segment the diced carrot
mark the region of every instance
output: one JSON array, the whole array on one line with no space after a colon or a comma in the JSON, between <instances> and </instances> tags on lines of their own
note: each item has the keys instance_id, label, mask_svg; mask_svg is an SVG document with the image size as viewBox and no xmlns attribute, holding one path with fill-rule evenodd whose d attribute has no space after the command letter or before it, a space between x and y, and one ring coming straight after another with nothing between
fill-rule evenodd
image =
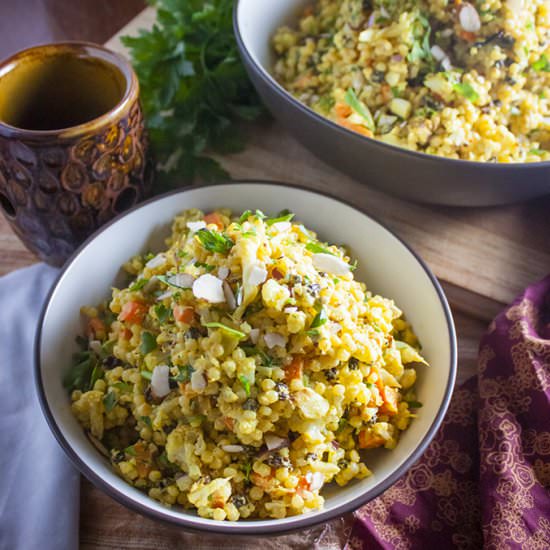
<instances>
[{"instance_id":1,"label":"diced carrot","mask_svg":"<svg viewBox=\"0 0 550 550\"><path fill-rule=\"evenodd\" d=\"M395 415L398 411L398 391L394 388L388 386L384 386L381 392L382 398L384 399L384 403L381 405L380 410L381 412L389 415Z\"/></svg>"},{"instance_id":2,"label":"diced carrot","mask_svg":"<svg viewBox=\"0 0 550 550\"><path fill-rule=\"evenodd\" d=\"M130 340L132 336L132 332L128 328L124 328L122 331L122 335L123 339L128 340Z\"/></svg>"},{"instance_id":3,"label":"diced carrot","mask_svg":"<svg viewBox=\"0 0 550 550\"><path fill-rule=\"evenodd\" d=\"M173 309L173 314L176 321L184 323L189 324L193 321L195 312L194 308L186 306L176 305Z\"/></svg>"},{"instance_id":4,"label":"diced carrot","mask_svg":"<svg viewBox=\"0 0 550 550\"><path fill-rule=\"evenodd\" d=\"M340 119L338 120L339 124L360 134L368 137L372 137L373 133L367 128L361 125L352 123L350 122L346 119Z\"/></svg>"},{"instance_id":5,"label":"diced carrot","mask_svg":"<svg viewBox=\"0 0 550 550\"><path fill-rule=\"evenodd\" d=\"M391 88L387 83L385 83L381 85L380 91L384 102L388 102L392 99L393 95Z\"/></svg>"},{"instance_id":6,"label":"diced carrot","mask_svg":"<svg viewBox=\"0 0 550 550\"><path fill-rule=\"evenodd\" d=\"M359 447L363 449L381 447L384 443L384 439L380 435L372 433L367 430L361 430L358 435L358 439Z\"/></svg>"},{"instance_id":7,"label":"diced carrot","mask_svg":"<svg viewBox=\"0 0 550 550\"><path fill-rule=\"evenodd\" d=\"M91 317L88 322L88 335L97 338L105 336L106 332L106 327L104 323L100 318L96 317Z\"/></svg>"},{"instance_id":8,"label":"diced carrot","mask_svg":"<svg viewBox=\"0 0 550 550\"><path fill-rule=\"evenodd\" d=\"M292 361L285 369L285 381L288 383L295 379L301 379L303 375L303 369L304 361L302 356L297 355L293 357Z\"/></svg>"},{"instance_id":9,"label":"diced carrot","mask_svg":"<svg viewBox=\"0 0 550 550\"><path fill-rule=\"evenodd\" d=\"M301 476L303 477L300 477L298 483L296 487L296 492L299 496L303 496L303 492L307 490L309 490L310 485L305 476Z\"/></svg>"},{"instance_id":10,"label":"diced carrot","mask_svg":"<svg viewBox=\"0 0 550 550\"><path fill-rule=\"evenodd\" d=\"M477 37L478 36L474 33L463 30L460 30L458 33L459 37L466 41L471 43L476 41Z\"/></svg>"},{"instance_id":11,"label":"diced carrot","mask_svg":"<svg viewBox=\"0 0 550 550\"><path fill-rule=\"evenodd\" d=\"M147 311L147 306L143 303L134 301L130 301L125 303L122 308L121 312L119 315L119 320L127 322L137 324L141 324L145 315Z\"/></svg>"},{"instance_id":12,"label":"diced carrot","mask_svg":"<svg viewBox=\"0 0 550 550\"><path fill-rule=\"evenodd\" d=\"M229 431L233 431L234 429L234 419L226 416L223 420L224 424Z\"/></svg>"},{"instance_id":13,"label":"diced carrot","mask_svg":"<svg viewBox=\"0 0 550 550\"><path fill-rule=\"evenodd\" d=\"M224 226L222 218L220 214L216 212L212 212L204 216L204 220L207 225L210 224L216 224L221 231L224 227Z\"/></svg>"},{"instance_id":14,"label":"diced carrot","mask_svg":"<svg viewBox=\"0 0 550 550\"><path fill-rule=\"evenodd\" d=\"M352 114L352 110L350 106L344 103L336 103L334 109L337 116L342 118L346 118Z\"/></svg>"}]
</instances>

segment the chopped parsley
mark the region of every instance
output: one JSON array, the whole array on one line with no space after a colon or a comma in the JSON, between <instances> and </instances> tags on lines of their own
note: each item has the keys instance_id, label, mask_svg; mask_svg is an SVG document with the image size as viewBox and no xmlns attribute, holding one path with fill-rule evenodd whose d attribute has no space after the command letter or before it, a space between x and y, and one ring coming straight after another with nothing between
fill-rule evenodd
<instances>
[{"instance_id":1,"label":"chopped parsley","mask_svg":"<svg viewBox=\"0 0 550 550\"><path fill-rule=\"evenodd\" d=\"M165 321L169 318L171 311L171 310L162 304L160 304L155 306L154 310L157 317L157 318L161 324L167 322Z\"/></svg>"},{"instance_id":2,"label":"chopped parsley","mask_svg":"<svg viewBox=\"0 0 550 550\"><path fill-rule=\"evenodd\" d=\"M152 380L152 373L149 371L144 370L140 372L141 377L147 380Z\"/></svg>"},{"instance_id":3,"label":"chopped parsley","mask_svg":"<svg viewBox=\"0 0 550 550\"><path fill-rule=\"evenodd\" d=\"M277 214L277 217L264 219L266 220L265 221L266 225L270 226L276 223L288 221L291 221L295 215L296 214L292 213L288 210L283 210Z\"/></svg>"},{"instance_id":4,"label":"chopped parsley","mask_svg":"<svg viewBox=\"0 0 550 550\"><path fill-rule=\"evenodd\" d=\"M146 355L151 352L157 348L157 344L156 339L149 331L143 331L141 337L141 341L140 350L143 355Z\"/></svg>"},{"instance_id":5,"label":"chopped parsley","mask_svg":"<svg viewBox=\"0 0 550 550\"><path fill-rule=\"evenodd\" d=\"M148 416L140 416L140 420L146 424L149 428L152 428L152 422L150 417Z\"/></svg>"},{"instance_id":6,"label":"chopped parsley","mask_svg":"<svg viewBox=\"0 0 550 550\"><path fill-rule=\"evenodd\" d=\"M409 408L413 409L417 409L422 407L424 405L420 402L416 401L408 401L408 404Z\"/></svg>"},{"instance_id":7,"label":"chopped parsley","mask_svg":"<svg viewBox=\"0 0 550 550\"><path fill-rule=\"evenodd\" d=\"M349 88L346 93L344 98L346 103L358 114L364 119L368 128L369 129L374 132L375 130L375 125L373 117L369 109L363 102L359 100L353 88Z\"/></svg>"},{"instance_id":8,"label":"chopped parsley","mask_svg":"<svg viewBox=\"0 0 550 550\"><path fill-rule=\"evenodd\" d=\"M310 326L311 330L319 327L323 325L328 321L328 317L326 311L322 306L321 308L317 314L314 318Z\"/></svg>"},{"instance_id":9,"label":"chopped parsley","mask_svg":"<svg viewBox=\"0 0 550 550\"><path fill-rule=\"evenodd\" d=\"M225 255L229 253L234 244L233 240L223 233L206 229L200 229L195 236L202 246L207 250L211 252L216 252Z\"/></svg>"},{"instance_id":10,"label":"chopped parsley","mask_svg":"<svg viewBox=\"0 0 550 550\"><path fill-rule=\"evenodd\" d=\"M469 83L454 83L453 86L453 90L455 91L470 101L473 102L477 101L479 97L478 93L474 89Z\"/></svg>"},{"instance_id":11,"label":"chopped parsley","mask_svg":"<svg viewBox=\"0 0 550 550\"><path fill-rule=\"evenodd\" d=\"M240 381L245 391L247 397L249 397L251 388L249 379L246 377L242 375L239 376L239 381Z\"/></svg>"},{"instance_id":12,"label":"chopped parsley","mask_svg":"<svg viewBox=\"0 0 550 550\"><path fill-rule=\"evenodd\" d=\"M104 396L103 401L103 403L105 407L105 409L107 413L111 411L115 406L118 401L118 399L115 393L115 392L110 391Z\"/></svg>"},{"instance_id":13,"label":"chopped parsley","mask_svg":"<svg viewBox=\"0 0 550 550\"><path fill-rule=\"evenodd\" d=\"M194 267L206 269L204 270L209 273L215 269L215 266L197 261L194 263Z\"/></svg>"},{"instance_id":14,"label":"chopped parsley","mask_svg":"<svg viewBox=\"0 0 550 550\"><path fill-rule=\"evenodd\" d=\"M247 210L243 212L238 221L239 224L241 224L248 220L249 217L253 215L253 213L251 210Z\"/></svg>"},{"instance_id":15,"label":"chopped parsley","mask_svg":"<svg viewBox=\"0 0 550 550\"><path fill-rule=\"evenodd\" d=\"M174 379L173 380L179 383L185 383L190 381L192 373L194 372L194 368L190 365L189 364L181 367L178 367L179 372L177 376L172 378Z\"/></svg>"},{"instance_id":16,"label":"chopped parsley","mask_svg":"<svg viewBox=\"0 0 550 550\"><path fill-rule=\"evenodd\" d=\"M202 325L208 328L218 328L231 335L241 339L245 338L246 334L243 332L232 328L219 322L209 322Z\"/></svg>"},{"instance_id":17,"label":"chopped parsley","mask_svg":"<svg viewBox=\"0 0 550 550\"><path fill-rule=\"evenodd\" d=\"M550 62L545 54L542 54L540 58L532 64L532 68L536 71L543 72L550 72Z\"/></svg>"},{"instance_id":18,"label":"chopped parsley","mask_svg":"<svg viewBox=\"0 0 550 550\"><path fill-rule=\"evenodd\" d=\"M130 291L137 291L142 289L149 281L149 279L141 278L133 283L129 288Z\"/></svg>"},{"instance_id":19,"label":"chopped parsley","mask_svg":"<svg viewBox=\"0 0 550 550\"><path fill-rule=\"evenodd\" d=\"M124 449L124 452L129 455L132 456L136 456L136 451L133 445Z\"/></svg>"},{"instance_id":20,"label":"chopped parsley","mask_svg":"<svg viewBox=\"0 0 550 550\"><path fill-rule=\"evenodd\" d=\"M332 255L336 255L333 253L327 248L321 245L320 243L311 241L313 242L311 242L307 243L305 249L313 253L322 253Z\"/></svg>"}]
</instances>

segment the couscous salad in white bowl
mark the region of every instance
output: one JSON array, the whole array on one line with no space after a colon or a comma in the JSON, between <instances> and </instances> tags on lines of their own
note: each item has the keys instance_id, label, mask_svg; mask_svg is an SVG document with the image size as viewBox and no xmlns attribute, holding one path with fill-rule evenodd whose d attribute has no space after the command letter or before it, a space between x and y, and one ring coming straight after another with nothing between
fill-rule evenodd
<instances>
[{"instance_id":1,"label":"couscous salad in white bowl","mask_svg":"<svg viewBox=\"0 0 550 550\"><path fill-rule=\"evenodd\" d=\"M277 533L313 524L355 508L377 495L406 471L433 437L447 406L455 376L456 346L452 319L440 287L421 261L398 239L370 217L334 199L294 187L263 183L239 183L186 190L147 202L100 231L72 259L60 277L45 308L37 340L37 383L45 413L61 444L84 474L119 500L137 510L190 528L239 533Z\"/></svg>"}]
</instances>

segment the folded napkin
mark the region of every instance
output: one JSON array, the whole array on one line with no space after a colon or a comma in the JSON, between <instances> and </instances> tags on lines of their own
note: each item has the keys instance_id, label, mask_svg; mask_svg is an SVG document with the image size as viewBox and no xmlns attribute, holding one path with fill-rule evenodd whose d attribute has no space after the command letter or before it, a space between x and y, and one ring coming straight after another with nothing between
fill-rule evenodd
<instances>
[{"instance_id":1,"label":"folded napkin","mask_svg":"<svg viewBox=\"0 0 550 550\"><path fill-rule=\"evenodd\" d=\"M477 376L455 391L449 411L439 432L418 463L399 481L381 496L359 510L347 546L348 550L439 548L546 550L550 548L550 276L529 288L492 322L480 345Z\"/></svg>"},{"instance_id":2,"label":"folded napkin","mask_svg":"<svg viewBox=\"0 0 550 550\"><path fill-rule=\"evenodd\" d=\"M42 414L34 386L33 365L33 345L38 318L46 296L58 271L44 265L38 265L8 274L0 279L0 509L0 550L62 550L78 548L79 486L79 475L72 467L54 438Z\"/></svg>"}]
</instances>

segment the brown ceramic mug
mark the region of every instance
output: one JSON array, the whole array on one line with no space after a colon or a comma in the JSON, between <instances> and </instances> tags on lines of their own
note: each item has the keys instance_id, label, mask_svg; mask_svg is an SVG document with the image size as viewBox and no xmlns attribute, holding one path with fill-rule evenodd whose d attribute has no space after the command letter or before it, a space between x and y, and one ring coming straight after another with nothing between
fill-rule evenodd
<instances>
[{"instance_id":1,"label":"brown ceramic mug","mask_svg":"<svg viewBox=\"0 0 550 550\"><path fill-rule=\"evenodd\" d=\"M139 99L139 86L136 75L127 60L115 53L95 44L68 42L35 47L20 52L0 64L0 205L13 229L27 247L41 259L53 265L61 265L82 241L102 224L142 199L148 190L151 172L147 155L147 141Z\"/></svg>"}]
</instances>

